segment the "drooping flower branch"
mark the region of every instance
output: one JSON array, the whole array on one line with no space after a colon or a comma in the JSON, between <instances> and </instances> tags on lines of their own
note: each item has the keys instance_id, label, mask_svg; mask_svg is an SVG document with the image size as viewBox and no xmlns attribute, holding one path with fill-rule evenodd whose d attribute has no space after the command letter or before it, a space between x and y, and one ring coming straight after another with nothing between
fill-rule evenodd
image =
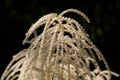
<instances>
[{"instance_id":1,"label":"drooping flower branch","mask_svg":"<svg viewBox=\"0 0 120 80\"><path fill-rule=\"evenodd\" d=\"M90 40L88 36L83 29L83 28L80 23L79 23L75 20L69 17L65 17L64 15L71 12L76 13L83 17L88 23L90 22L88 18L85 14L78 10L74 9L67 9L58 15L55 13L48 14L40 18L36 23L32 25L26 34L26 36L23 42L23 44L28 43L30 44L29 48L26 49L21 51L13 57L13 59L9 64L2 76L0 80L111 80L111 75L119 76L118 75L117 73L111 72L109 67L105 59L101 53L96 47ZM38 31L37 31L40 27L45 27L40 35ZM34 37L31 38L31 37L34 33Z\"/></svg>"}]
</instances>

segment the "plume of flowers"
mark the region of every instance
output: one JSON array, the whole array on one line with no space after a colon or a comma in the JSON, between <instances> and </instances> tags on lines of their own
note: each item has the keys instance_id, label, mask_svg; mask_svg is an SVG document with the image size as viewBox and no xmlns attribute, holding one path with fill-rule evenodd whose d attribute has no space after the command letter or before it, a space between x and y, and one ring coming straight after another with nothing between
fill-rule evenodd
<instances>
[{"instance_id":1,"label":"plume of flowers","mask_svg":"<svg viewBox=\"0 0 120 80\"><path fill-rule=\"evenodd\" d=\"M111 71L105 59L101 53L97 48L90 40L88 35L84 30L81 24L79 23L75 20L69 17L66 17L65 14L70 13L76 13L84 18L88 23L90 22L88 18L85 14L78 10L74 9L68 9L57 15L57 13L51 13L44 16L40 18L37 22L32 25L26 34L26 36L23 42L23 44L28 43L30 44L29 48L23 50L18 53L19 54L14 55L12 60L7 67L3 74L1 78L1 80L111 80L111 75L119 76L119 75ZM40 33L37 31L40 27L44 28L42 32L43 33L38 34Z\"/></svg>"}]
</instances>

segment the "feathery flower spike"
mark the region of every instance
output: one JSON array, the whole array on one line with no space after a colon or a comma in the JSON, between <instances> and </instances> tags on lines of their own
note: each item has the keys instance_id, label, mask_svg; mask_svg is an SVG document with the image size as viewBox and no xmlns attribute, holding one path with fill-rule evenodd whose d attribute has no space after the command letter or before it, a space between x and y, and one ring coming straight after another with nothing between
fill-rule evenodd
<instances>
[{"instance_id":1,"label":"feathery flower spike","mask_svg":"<svg viewBox=\"0 0 120 80\"><path fill-rule=\"evenodd\" d=\"M7 67L3 74L1 78L1 80L111 80L111 75L119 76L119 75L113 72L111 72L109 67L105 59L101 53L97 48L90 40L88 36L83 29L83 28L80 23L79 23L75 20L69 17L65 17L64 15L71 12L76 13L84 18L88 23L90 22L88 18L85 14L78 10L74 9L68 9L57 15L57 13L51 13L44 16L40 18L37 22L32 25L26 34L26 36L24 40L23 39L23 44L29 43L30 44L29 48L23 50L18 53L19 54L14 55L12 60ZM37 29L39 29L39 27L43 27L44 25L44 28L41 34L38 34ZM100 65L100 63L104 63L104 67ZM34 33L34 37L31 38L31 34L32 36Z\"/></svg>"}]
</instances>

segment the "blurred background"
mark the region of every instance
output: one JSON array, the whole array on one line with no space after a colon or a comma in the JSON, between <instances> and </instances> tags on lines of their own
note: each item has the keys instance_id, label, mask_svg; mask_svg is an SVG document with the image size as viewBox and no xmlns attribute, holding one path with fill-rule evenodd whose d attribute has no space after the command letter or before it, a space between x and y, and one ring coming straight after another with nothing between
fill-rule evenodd
<instances>
[{"instance_id":1,"label":"blurred background","mask_svg":"<svg viewBox=\"0 0 120 80\"><path fill-rule=\"evenodd\" d=\"M120 24L120 0L0 0L0 77L7 65L10 61L12 58L12 56L21 50L27 47L23 45L22 46L22 42L25 37L25 34L32 24L36 22L39 18L46 14L53 12L55 12L59 13L66 9L70 8L74 8L79 10L86 14L90 19L91 21L90 25L83 21L83 28L84 26L86 32L90 35L90 38L93 42L99 49L102 53L110 66L111 70L116 72L120 74L120 55L119 57L120 51L119 52L120 44L120 28L119 30ZM120 80L120 78L117 78L113 77L113 80ZM80 23L82 24L82 20Z\"/></svg>"}]
</instances>

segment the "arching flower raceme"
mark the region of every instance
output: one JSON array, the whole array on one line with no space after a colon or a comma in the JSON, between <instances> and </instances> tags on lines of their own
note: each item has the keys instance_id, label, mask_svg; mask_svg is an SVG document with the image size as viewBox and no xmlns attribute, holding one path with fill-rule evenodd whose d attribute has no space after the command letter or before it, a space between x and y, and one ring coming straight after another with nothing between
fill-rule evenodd
<instances>
[{"instance_id":1,"label":"arching flower raceme","mask_svg":"<svg viewBox=\"0 0 120 80\"><path fill-rule=\"evenodd\" d=\"M88 23L90 22L88 18L85 14L78 10L74 9L68 9L57 15L57 13L51 13L44 16L40 18L37 22L32 25L26 34L26 36L23 42L23 44L29 43L30 44L29 48L23 50L18 53L19 54L14 55L12 60L7 67L3 74L1 78L1 80L111 80L111 75L119 76L118 75L117 73L111 72L109 67L106 61L101 53L97 48L90 40L88 36L85 32L83 28L80 23L79 23L75 20L69 17L66 17L67 13L75 13L83 17ZM42 29L43 27L43 31L40 33L38 29ZM102 66L99 64L102 63Z\"/></svg>"}]
</instances>

